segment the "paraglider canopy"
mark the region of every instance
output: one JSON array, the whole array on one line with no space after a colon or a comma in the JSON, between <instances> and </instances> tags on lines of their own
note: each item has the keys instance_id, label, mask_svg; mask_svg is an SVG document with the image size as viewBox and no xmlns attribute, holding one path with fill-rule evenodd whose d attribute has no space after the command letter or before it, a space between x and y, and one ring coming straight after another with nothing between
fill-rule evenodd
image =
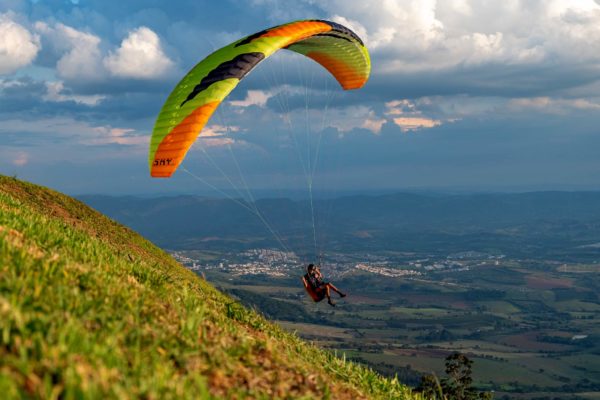
<instances>
[{"instance_id":1,"label":"paraglider canopy","mask_svg":"<svg viewBox=\"0 0 600 400\"><path fill-rule=\"evenodd\" d=\"M347 27L333 22L321 20L301 20L263 30L232 43L214 52L198 63L176 86L163 106L155 124L149 148L149 166L152 177L169 177L175 172L190 148L218 106L237 85L241 79L262 61L280 49L285 49L301 54L314 60L328 70L345 90L361 88L367 81L370 71L370 60L368 52L361 39Z\"/></svg>"}]
</instances>

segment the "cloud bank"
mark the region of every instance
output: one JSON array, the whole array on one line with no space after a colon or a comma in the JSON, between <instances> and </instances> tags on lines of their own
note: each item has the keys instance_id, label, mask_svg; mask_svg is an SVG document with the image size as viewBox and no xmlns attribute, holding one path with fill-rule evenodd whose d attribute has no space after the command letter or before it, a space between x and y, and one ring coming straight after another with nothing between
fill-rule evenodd
<instances>
[{"instance_id":1,"label":"cloud bank","mask_svg":"<svg viewBox=\"0 0 600 400\"><path fill-rule=\"evenodd\" d=\"M595 151L600 145L600 51L600 4L592 0L505 1L463 0L386 0L376 1L250 0L157 2L133 1L116 3L97 0L82 2L0 0L0 151L0 171L22 171L43 182L78 192L93 191L92 182L103 182L103 189L154 191L158 184L147 177L147 141L157 113L179 78L210 52L243 36L289 20L312 18L329 19L348 25L362 37L370 50L373 65L371 80L360 91L342 92L328 73L308 59L282 52L258 66L231 94L210 121L188 162L196 162L205 151L228 168L237 163L251 177L260 175L267 181L298 181L298 165L319 159L318 167L348 186L475 185L491 182L542 183L549 181L599 183L600 165ZM160 182L160 190L183 190L185 181ZM96 172L118 167L119 173L112 181ZM338 176L327 162L334 159ZM72 163L72 168L60 168L59 163ZM232 164L230 149L238 155ZM56 179L49 177L49 170L56 171ZM318 158L314 149L321 143Z\"/></svg>"}]
</instances>

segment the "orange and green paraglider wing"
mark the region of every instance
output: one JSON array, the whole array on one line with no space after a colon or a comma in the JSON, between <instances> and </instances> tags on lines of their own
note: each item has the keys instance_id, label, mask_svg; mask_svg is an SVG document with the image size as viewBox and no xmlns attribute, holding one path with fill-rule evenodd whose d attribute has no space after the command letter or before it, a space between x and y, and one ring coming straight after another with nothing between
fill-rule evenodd
<instances>
[{"instance_id":1,"label":"orange and green paraglider wing","mask_svg":"<svg viewBox=\"0 0 600 400\"><path fill-rule=\"evenodd\" d=\"M170 177L179 166L189 149L221 102L256 65L280 49L287 49L304 55L316 61L331 73L345 90L361 88L367 81L370 71L370 60L368 52L360 38L348 28L333 22L318 20L302 20L278 26L259 32L237 41L214 52L196 65L177 85L163 106L155 124L149 148L149 166L152 177Z\"/></svg>"}]
</instances>

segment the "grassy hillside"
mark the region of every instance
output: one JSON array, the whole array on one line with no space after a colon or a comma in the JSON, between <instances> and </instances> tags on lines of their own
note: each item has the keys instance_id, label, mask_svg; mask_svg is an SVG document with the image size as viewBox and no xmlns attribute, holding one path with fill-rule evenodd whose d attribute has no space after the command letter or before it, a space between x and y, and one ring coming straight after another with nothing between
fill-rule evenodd
<instances>
[{"instance_id":1,"label":"grassy hillside","mask_svg":"<svg viewBox=\"0 0 600 400\"><path fill-rule=\"evenodd\" d=\"M241 306L180 265L168 255L135 233L71 198L41 187L0 176L0 392L3 398L195 398L313 398L356 399L361 398L406 399L419 398L396 381L383 378L369 369L333 356L303 341Z\"/></svg>"}]
</instances>

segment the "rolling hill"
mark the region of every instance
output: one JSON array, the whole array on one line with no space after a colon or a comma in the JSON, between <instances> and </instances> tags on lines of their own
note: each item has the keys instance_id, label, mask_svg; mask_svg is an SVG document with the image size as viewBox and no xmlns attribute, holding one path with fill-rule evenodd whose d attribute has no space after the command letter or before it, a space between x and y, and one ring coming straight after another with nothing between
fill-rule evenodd
<instances>
[{"instance_id":1,"label":"rolling hill","mask_svg":"<svg viewBox=\"0 0 600 400\"><path fill-rule=\"evenodd\" d=\"M286 332L257 313L242 306L179 264L167 254L133 231L115 222L74 199L51 190L0 175L0 391L4 398L202 398L250 398L415 399L420 397L394 379L386 379L369 369L324 351Z\"/></svg>"}]
</instances>

